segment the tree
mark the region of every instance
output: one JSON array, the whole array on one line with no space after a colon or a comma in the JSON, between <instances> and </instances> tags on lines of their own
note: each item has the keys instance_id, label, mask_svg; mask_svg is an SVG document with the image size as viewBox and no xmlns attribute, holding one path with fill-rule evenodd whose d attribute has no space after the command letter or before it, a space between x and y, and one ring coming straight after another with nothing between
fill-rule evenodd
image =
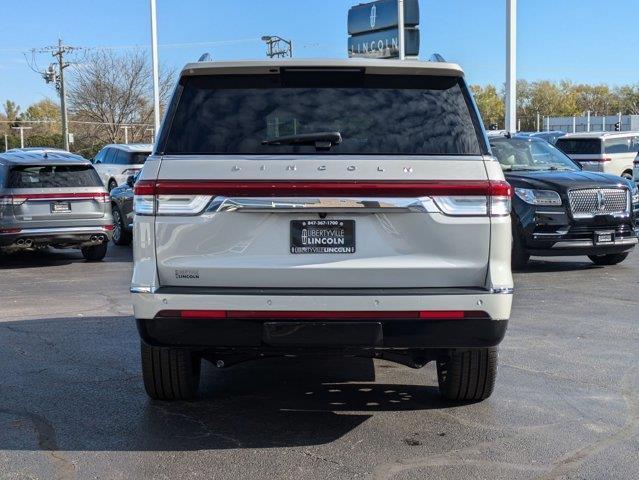
<instances>
[{"instance_id":1,"label":"tree","mask_svg":"<svg viewBox=\"0 0 639 480\"><path fill-rule=\"evenodd\" d=\"M472 85L471 90L481 114L485 127L489 129L491 124L503 125L504 117L504 98L499 94L494 86L490 85L484 87L477 85Z\"/></svg>"},{"instance_id":2,"label":"tree","mask_svg":"<svg viewBox=\"0 0 639 480\"><path fill-rule=\"evenodd\" d=\"M22 116L23 120L26 120L43 123L34 123L32 126L38 131L35 133L40 133L49 135L57 133L60 133L60 117L61 117L59 105L50 99L44 99L29 106Z\"/></svg>"},{"instance_id":3,"label":"tree","mask_svg":"<svg viewBox=\"0 0 639 480\"><path fill-rule=\"evenodd\" d=\"M136 52L120 55L108 50L89 53L79 65L73 69L70 80L68 98L74 122L73 131L79 133L78 140L84 143L84 148L92 150L106 143L117 143L124 141L124 126L132 126L129 130L129 142L136 142L151 137L146 130L152 125L153 112L151 67L147 55L142 52ZM165 103L172 87L174 74L164 70L161 76L160 91L161 100Z\"/></svg>"},{"instance_id":4,"label":"tree","mask_svg":"<svg viewBox=\"0 0 639 480\"><path fill-rule=\"evenodd\" d=\"M11 126L18 126L21 114L20 113L20 107L14 102L10 100L6 100L4 107L5 116L8 121L14 122L9 125Z\"/></svg>"}]
</instances>

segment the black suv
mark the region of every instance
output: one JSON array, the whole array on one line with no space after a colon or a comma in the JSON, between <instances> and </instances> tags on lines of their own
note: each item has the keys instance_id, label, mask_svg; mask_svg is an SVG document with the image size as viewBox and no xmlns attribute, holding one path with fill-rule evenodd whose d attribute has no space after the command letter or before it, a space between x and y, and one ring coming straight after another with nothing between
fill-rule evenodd
<instances>
[{"instance_id":1,"label":"black suv","mask_svg":"<svg viewBox=\"0 0 639 480\"><path fill-rule=\"evenodd\" d=\"M614 175L583 171L580 166L548 142L532 137L526 138L490 137L492 152L500 162L506 178L514 189L512 210L513 222L513 268L523 268L531 255L547 256L564 255L586 255L595 263L601 265L617 264L624 260L637 243L637 223L639 219L639 195L636 184Z\"/></svg>"}]
</instances>

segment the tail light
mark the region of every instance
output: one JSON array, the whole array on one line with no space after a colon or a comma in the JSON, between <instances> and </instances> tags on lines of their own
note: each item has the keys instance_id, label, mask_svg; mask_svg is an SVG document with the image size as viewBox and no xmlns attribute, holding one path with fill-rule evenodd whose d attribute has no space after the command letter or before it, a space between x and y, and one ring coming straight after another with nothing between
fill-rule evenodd
<instances>
[{"instance_id":1,"label":"tail light","mask_svg":"<svg viewBox=\"0 0 639 480\"><path fill-rule=\"evenodd\" d=\"M0 196L0 205L21 205L28 201L38 201L83 200L87 199L96 201L100 203L110 203L110 197L108 193L104 192L90 192L86 193L82 192L83 193L35 193L23 194Z\"/></svg>"},{"instance_id":2,"label":"tail light","mask_svg":"<svg viewBox=\"0 0 639 480\"><path fill-rule=\"evenodd\" d=\"M512 190L506 181L460 181L454 180L405 182L399 181L374 182L368 181L292 182L248 181L244 182L226 181L161 181L139 180L134 187L134 209L137 215L196 215L201 213L215 196L236 197L297 197L306 196L399 197L415 198L431 196L442 213L453 216L501 216L510 214Z\"/></svg>"}]
</instances>

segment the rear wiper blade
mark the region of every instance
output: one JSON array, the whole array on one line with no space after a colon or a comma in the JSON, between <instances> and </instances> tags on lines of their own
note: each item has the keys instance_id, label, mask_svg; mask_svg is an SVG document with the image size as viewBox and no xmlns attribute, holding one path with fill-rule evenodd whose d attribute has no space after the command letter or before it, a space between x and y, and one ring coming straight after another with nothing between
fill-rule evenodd
<instances>
[{"instance_id":1,"label":"rear wiper blade","mask_svg":"<svg viewBox=\"0 0 639 480\"><path fill-rule=\"evenodd\" d=\"M342 137L340 132L334 131L336 132L321 132L300 134L281 136L276 138L263 140L261 145L313 145L318 149L329 149L333 146L340 144L342 141Z\"/></svg>"}]
</instances>

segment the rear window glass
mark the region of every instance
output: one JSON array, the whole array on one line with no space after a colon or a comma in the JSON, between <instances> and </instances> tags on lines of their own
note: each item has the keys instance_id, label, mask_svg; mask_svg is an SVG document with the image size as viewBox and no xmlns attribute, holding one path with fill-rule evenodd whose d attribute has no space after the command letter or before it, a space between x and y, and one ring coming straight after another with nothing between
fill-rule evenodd
<instances>
[{"instance_id":1,"label":"rear window glass","mask_svg":"<svg viewBox=\"0 0 639 480\"><path fill-rule=\"evenodd\" d=\"M88 165L48 165L44 166L29 166L13 167L10 172L7 184L8 188L58 188L81 187L94 187L101 186L101 182L99 177L92 166Z\"/></svg>"},{"instance_id":2,"label":"rear window glass","mask_svg":"<svg viewBox=\"0 0 639 480\"><path fill-rule=\"evenodd\" d=\"M568 154L593 154L597 155L602 153L602 149L601 140L597 139L568 139L560 138L555 145L564 152Z\"/></svg>"},{"instance_id":3,"label":"rear window glass","mask_svg":"<svg viewBox=\"0 0 639 480\"><path fill-rule=\"evenodd\" d=\"M129 164L133 165L144 164L146 160L150 154L150 152L144 152L142 153L131 153L129 156Z\"/></svg>"},{"instance_id":4,"label":"rear window glass","mask_svg":"<svg viewBox=\"0 0 639 480\"><path fill-rule=\"evenodd\" d=\"M196 76L183 79L182 91L164 144L164 152L168 154L340 154L479 155L487 151L478 122L462 79L454 77L365 75L361 72L315 72L274 75L239 76ZM285 136L316 133L339 132L343 142L325 150L316 150L314 144L267 145L262 142Z\"/></svg>"}]
</instances>

